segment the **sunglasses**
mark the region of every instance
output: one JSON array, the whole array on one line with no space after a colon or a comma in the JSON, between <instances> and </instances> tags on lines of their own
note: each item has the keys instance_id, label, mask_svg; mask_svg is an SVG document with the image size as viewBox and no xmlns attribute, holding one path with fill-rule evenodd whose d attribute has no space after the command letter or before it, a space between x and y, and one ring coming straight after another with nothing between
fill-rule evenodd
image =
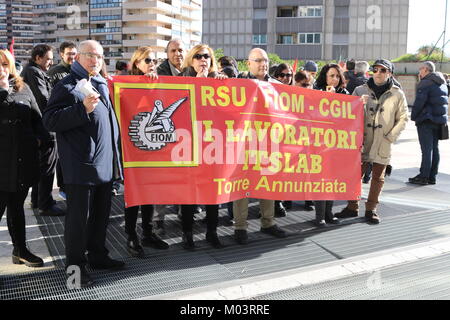
<instances>
[{"instance_id":1,"label":"sunglasses","mask_svg":"<svg viewBox=\"0 0 450 320\"><path fill-rule=\"evenodd\" d=\"M145 64L149 64L152 63L156 65L158 61L157 59L145 58L144 60Z\"/></svg>"},{"instance_id":2,"label":"sunglasses","mask_svg":"<svg viewBox=\"0 0 450 320\"><path fill-rule=\"evenodd\" d=\"M208 54L196 54L192 57L197 60L201 60L202 58L206 59L206 60L210 58L210 55Z\"/></svg>"},{"instance_id":3,"label":"sunglasses","mask_svg":"<svg viewBox=\"0 0 450 320\"><path fill-rule=\"evenodd\" d=\"M310 84L308 83L301 83L300 86L304 88L310 87Z\"/></svg>"},{"instance_id":4,"label":"sunglasses","mask_svg":"<svg viewBox=\"0 0 450 320\"><path fill-rule=\"evenodd\" d=\"M287 77L291 77L294 75L291 73L280 73L278 77L282 78Z\"/></svg>"},{"instance_id":5,"label":"sunglasses","mask_svg":"<svg viewBox=\"0 0 450 320\"><path fill-rule=\"evenodd\" d=\"M373 69L373 73L379 73L377 72L386 73L387 71L387 69L386 68L382 68L374 67Z\"/></svg>"}]
</instances>

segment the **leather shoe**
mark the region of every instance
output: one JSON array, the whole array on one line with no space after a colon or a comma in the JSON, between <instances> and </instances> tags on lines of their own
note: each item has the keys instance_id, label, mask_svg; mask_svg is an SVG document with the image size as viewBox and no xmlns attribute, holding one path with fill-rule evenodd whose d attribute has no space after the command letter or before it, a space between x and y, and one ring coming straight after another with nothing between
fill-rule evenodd
<instances>
[{"instance_id":1,"label":"leather shoe","mask_svg":"<svg viewBox=\"0 0 450 320\"><path fill-rule=\"evenodd\" d=\"M16 247L14 247L12 255L12 260L13 264L24 264L29 267L42 267L44 263L42 259L38 257L33 254L25 247L20 249Z\"/></svg>"},{"instance_id":2,"label":"leather shoe","mask_svg":"<svg viewBox=\"0 0 450 320\"><path fill-rule=\"evenodd\" d=\"M219 249L224 247L222 243L220 241L216 232L207 232L206 235L206 241L210 243L214 248Z\"/></svg>"},{"instance_id":3,"label":"leather shoe","mask_svg":"<svg viewBox=\"0 0 450 320\"><path fill-rule=\"evenodd\" d=\"M428 184L433 185L437 184L436 183L436 179L434 178L429 178L428 180Z\"/></svg>"},{"instance_id":4,"label":"leather shoe","mask_svg":"<svg viewBox=\"0 0 450 320\"><path fill-rule=\"evenodd\" d=\"M322 219L323 220L315 220L315 225L319 228L320 228L326 227L326 221Z\"/></svg>"},{"instance_id":5,"label":"leather shoe","mask_svg":"<svg viewBox=\"0 0 450 320\"><path fill-rule=\"evenodd\" d=\"M409 180L407 181L412 184L423 185L428 185L428 181L429 179L424 177L420 177L420 175L417 176L412 178L407 179Z\"/></svg>"},{"instance_id":6,"label":"leather shoe","mask_svg":"<svg viewBox=\"0 0 450 320\"><path fill-rule=\"evenodd\" d=\"M312 211L314 210L313 206L313 202L311 201L306 200L304 206L305 211Z\"/></svg>"},{"instance_id":7,"label":"leather shoe","mask_svg":"<svg viewBox=\"0 0 450 320\"><path fill-rule=\"evenodd\" d=\"M39 209L39 214L42 216L62 216L66 214L66 212L62 209L58 207L55 204L50 207L50 208L43 210Z\"/></svg>"},{"instance_id":8,"label":"leather shoe","mask_svg":"<svg viewBox=\"0 0 450 320\"><path fill-rule=\"evenodd\" d=\"M350 208L346 207L340 212L335 214L334 217L339 218L347 218L358 217L358 211L349 209Z\"/></svg>"},{"instance_id":9,"label":"leather shoe","mask_svg":"<svg viewBox=\"0 0 450 320\"><path fill-rule=\"evenodd\" d=\"M288 210L292 209L293 203L293 201L282 201L282 203L285 209Z\"/></svg>"},{"instance_id":10,"label":"leather shoe","mask_svg":"<svg viewBox=\"0 0 450 320\"><path fill-rule=\"evenodd\" d=\"M333 213L330 211L325 213L325 222L329 224L340 224L340 220L339 222L338 218L334 217Z\"/></svg>"},{"instance_id":11,"label":"leather shoe","mask_svg":"<svg viewBox=\"0 0 450 320\"><path fill-rule=\"evenodd\" d=\"M125 267L125 263L124 262L112 259L107 256L101 260L89 262L90 267L95 270L96 269L101 269L116 270L121 269Z\"/></svg>"},{"instance_id":12,"label":"leather shoe","mask_svg":"<svg viewBox=\"0 0 450 320\"><path fill-rule=\"evenodd\" d=\"M276 225L273 225L273 226L266 228L261 228L260 231L267 234L271 235L278 238L283 238L287 237L287 233Z\"/></svg>"},{"instance_id":13,"label":"leather shoe","mask_svg":"<svg viewBox=\"0 0 450 320\"><path fill-rule=\"evenodd\" d=\"M156 249L158 249L165 250L169 248L169 244L162 240L159 236L154 233L151 233L151 235L142 239L142 245L146 247L152 247Z\"/></svg>"},{"instance_id":14,"label":"leather shoe","mask_svg":"<svg viewBox=\"0 0 450 320\"><path fill-rule=\"evenodd\" d=\"M79 266L80 270L80 281L79 286L80 284L80 288L85 288L90 287L95 284L95 282L90 276L85 266ZM73 281L72 276L74 274L67 274L66 272L66 278L67 276L68 280ZM77 285L75 282L74 285Z\"/></svg>"},{"instance_id":15,"label":"leather shoe","mask_svg":"<svg viewBox=\"0 0 450 320\"><path fill-rule=\"evenodd\" d=\"M281 201L275 201L275 216L278 217L286 217L286 210L283 205Z\"/></svg>"},{"instance_id":16,"label":"leather shoe","mask_svg":"<svg viewBox=\"0 0 450 320\"><path fill-rule=\"evenodd\" d=\"M237 243L243 245L244 245L248 243L248 235L246 230L235 230L234 233L234 237Z\"/></svg>"},{"instance_id":17,"label":"leather shoe","mask_svg":"<svg viewBox=\"0 0 450 320\"><path fill-rule=\"evenodd\" d=\"M182 245L184 249L189 250L193 250L195 249L195 245L193 240L193 236L192 232L184 232L182 238Z\"/></svg>"},{"instance_id":18,"label":"leather shoe","mask_svg":"<svg viewBox=\"0 0 450 320\"><path fill-rule=\"evenodd\" d=\"M366 210L365 213L365 217L367 222L374 224L378 224L380 223L380 219L378 215L377 215L375 211L371 210Z\"/></svg>"},{"instance_id":19,"label":"leather shoe","mask_svg":"<svg viewBox=\"0 0 450 320\"><path fill-rule=\"evenodd\" d=\"M127 250L133 258L134 257L143 258L145 255L144 251L141 245L140 244L138 239L128 239L127 244Z\"/></svg>"}]
</instances>

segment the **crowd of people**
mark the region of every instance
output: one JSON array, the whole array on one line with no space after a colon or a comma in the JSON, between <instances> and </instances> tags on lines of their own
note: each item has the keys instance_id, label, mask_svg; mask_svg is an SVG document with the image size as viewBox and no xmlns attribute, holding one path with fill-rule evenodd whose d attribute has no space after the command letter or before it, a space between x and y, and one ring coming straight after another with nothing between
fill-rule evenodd
<instances>
[{"instance_id":1,"label":"crowd of people","mask_svg":"<svg viewBox=\"0 0 450 320\"><path fill-rule=\"evenodd\" d=\"M107 83L109 76L106 71L102 46L93 39L79 43L65 42L59 47L60 63L52 68L53 48L42 43L33 48L30 60L19 76L14 57L6 50L0 50L0 218L6 207L8 227L14 248L12 255L13 263L24 263L28 266L39 267L43 265L42 259L32 254L26 247L24 202L29 190L32 186L31 202L38 214L50 216L66 215L64 236L66 255L66 266L76 265L81 269L81 286L90 286L94 282L85 267L88 263L92 269L116 269L124 267L124 262L110 258L105 242L112 195L117 193L119 181L123 180L118 123L109 95ZM333 63L326 64L320 69L314 61L308 61L297 71L284 62L271 67L267 53L262 48L254 48L249 53L247 61L248 71L240 72L236 60L225 55L216 61L213 49L205 44L200 44L187 51L181 39L172 39L166 47L167 58L160 63L151 47L139 47L129 62L119 61L116 65L116 75L144 75L152 79L165 76L253 79L321 91L360 96L364 106L364 141L362 153L361 176L364 182L371 181L364 216L369 223L379 224L380 218L377 207L390 161L392 144L398 139L408 120L408 105L400 84L394 78L394 65L386 59L378 59L372 66L370 77L368 62L349 60L345 68ZM422 162L419 175L409 179L410 183L423 185L436 183L439 161L438 141L442 125L447 123L448 103L448 84L441 73L436 72L433 62L425 62L421 67L417 98L412 110L412 119L416 122L422 153ZM128 253L135 257L144 257L143 245L164 250L170 247L161 237L164 233L166 206L148 204L124 209ZM261 232L280 238L287 237L286 232L276 224L275 217L283 217L292 205L292 201L276 201L260 199ZM328 224L338 224L340 219L359 216L359 201L350 201L341 212L333 214L333 200L304 202L309 211L314 206L317 226L322 227ZM238 244L248 244L247 223L249 199L245 198L227 204L229 217L234 225L234 238ZM180 212L183 233L182 244L185 249L195 250L193 235L194 214L200 210L198 205L175 206ZM219 205L206 205L206 241L218 249L224 247L217 234ZM53 181L56 176L60 194L67 202L67 211L59 208L52 196ZM92 84L92 93L87 95L77 89L77 84L84 79ZM139 210L142 217L142 239L137 235L136 227Z\"/></svg>"}]
</instances>

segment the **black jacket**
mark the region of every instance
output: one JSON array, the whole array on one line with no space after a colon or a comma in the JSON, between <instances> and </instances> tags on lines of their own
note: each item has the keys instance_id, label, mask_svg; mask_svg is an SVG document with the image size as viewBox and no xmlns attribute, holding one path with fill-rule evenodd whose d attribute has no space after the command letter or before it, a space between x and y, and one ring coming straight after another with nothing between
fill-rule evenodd
<instances>
[{"instance_id":1,"label":"black jacket","mask_svg":"<svg viewBox=\"0 0 450 320\"><path fill-rule=\"evenodd\" d=\"M169 63L168 59L167 59L159 65L157 69L157 74L160 76L173 76Z\"/></svg>"},{"instance_id":2,"label":"black jacket","mask_svg":"<svg viewBox=\"0 0 450 320\"><path fill-rule=\"evenodd\" d=\"M28 85L35 98L41 112L42 113L46 107L51 93L51 85L50 78L34 61L30 61L28 65L24 67L21 75L25 81Z\"/></svg>"},{"instance_id":3,"label":"black jacket","mask_svg":"<svg viewBox=\"0 0 450 320\"><path fill-rule=\"evenodd\" d=\"M448 89L444 78L442 74L437 72L433 72L424 77L418 84L417 89L416 97L411 113L411 120L415 121L416 125L426 120L430 120L434 123L439 124L447 123L448 119Z\"/></svg>"},{"instance_id":4,"label":"black jacket","mask_svg":"<svg viewBox=\"0 0 450 320\"><path fill-rule=\"evenodd\" d=\"M17 92L11 86L8 91L0 87L0 130L0 191L15 192L27 189L39 180L38 139L42 141L48 140L48 134L43 126L40 112L31 90L26 84L21 91Z\"/></svg>"},{"instance_id":5,"label":"black jacket","mask_svg":"<svg viewBox=\"0 0 450 320\"><path fill-rule=\"evenodd\" d=\"M61 80L65 77L70 74L70 65L67 64L62 61L59 64L52 67L50 69L48 72L48 76L50 77L51 86L53 87Z\"/></svg>"},{"instance_id":6,"label":"black jacket","mask_svg":"<svg viewBox=\"0 0 450 320\"><path fill-rule=\"evenodd\" d=\"M367 83L368 80L363 73L359 73L357 74L349 74L349 81L347 84L346 88L349 93L353 93L354 89L359 86L364 84Z\"/></svg>"},{"instance_id":7,"label":"black jacket","mask_svg":"<svg viewBox=\"0 0 450 320\"><path fill-rule=\"evenodd\" d=\"M50 78L34 61L30 61L28 65L24 68L21 75L33 94L41 113L42 114L47 106L48 101L50 96L52 87L50 82ZM53 141L56 139L54 132L47 136Z\"/></svg>"},{"instance_id":8,"label":"black jacket","mask_svg":"<svg viewBox=\"0 0 450 320\"><path fill-rule=\"evenodd\" d=\"M47 108L43 114L43 123L48 130L56 132L58 151L65 183L83 185L98 185L122 178L119 150L119 129L114 110L109 98L109 93L106 80L99 75L91 78L91 83L100 94L100 101L92 113L87 113L83 104L84 94L74 89L79 80L89 78L87 71L76 61L71 68L71 73L57 84L52 93Z\"/></svg>"}]
</instances>

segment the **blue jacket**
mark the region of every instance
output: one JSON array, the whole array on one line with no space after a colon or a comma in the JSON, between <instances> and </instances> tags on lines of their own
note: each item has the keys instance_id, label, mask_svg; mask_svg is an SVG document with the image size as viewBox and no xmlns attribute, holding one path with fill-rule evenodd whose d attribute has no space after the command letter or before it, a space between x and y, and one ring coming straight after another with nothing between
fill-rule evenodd
<instances>
[{"instance_id":1,"label":"blue jacket","mask_svg":"<svg viewBox=\"0 0 450 320\"><path fill-rule=\"evenodd\" d=\"M48 130L56 132L58 151L65 184L96 185L109 182L122 178L119 150L119 130L117 120L110 100L106 80L98 75L91 78L91 82L101 95L100 101L92 113L87 113L83 104L84 95L75 90L76 83L83 78L88 79L88 72L76 61L72 66L70 74L58 83L53 90L47 107L43 115L43 123Z\"/></svg>"},{"instance_id":2,"label":"blue jacket","mask_svg":"<svg viewBox=\"0 0 450 320\"><path fill-rule=\"evenodd\" d=\"M448 118L448 90L443 77L441 73L435 73L431 73L424 77L418 84L415 102L412 108L411 119L416 122L416 125L426 120L431 120L433 123L440 124L446 123Z\"/></svg>"}]
</instances>

